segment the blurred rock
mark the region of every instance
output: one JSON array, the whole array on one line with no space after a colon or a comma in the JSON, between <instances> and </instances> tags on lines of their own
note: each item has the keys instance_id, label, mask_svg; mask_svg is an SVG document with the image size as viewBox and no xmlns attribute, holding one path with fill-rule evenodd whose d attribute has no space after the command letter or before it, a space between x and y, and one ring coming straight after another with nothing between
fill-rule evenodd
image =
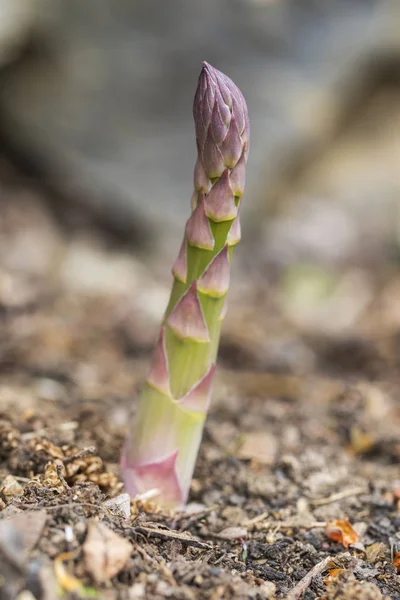
<instances>
[{"instance_id":1,"label":"blurred rock","mask_svg":"<svg viewBox=\"0 0 400 600\"><path fill-rule=\"evenodd\" d=\"M24 46L31 35L37 28L43 17L42 13L48 3L48 0L0 0L0 65L6 64L15 58Z\"/></svg>"},{"instance_id":2,"label":"blurred rock","mask_svg":"<svg viewBox=\"0 0 400 600\"><path fill-rule=\"evenodd\" d=\"M44 528L47 516L45 510L29 511L15 515L10 518L0 519L0 575L2 583L0 587L0 600L7 600L17 597L18 593L25 587L39 592L34 596L49 600L54 597L55 588L52 584L51 573L46 573L46 579L42 579L43 574L47 571L46 565L42 559L29 558L29 553L37 543ZM50 593L47 594L46 585Z\"/></svg>"},{"instance_id":3,"label":"blurred rock","mask_svg":"<svg viewBox=\"0 0 400 600\"><path fill-rule=\"evenodd\" d=\"M276 437L265 431L253 431L243 435L243 441L238 450L238 457L247 460L251 460L256 463L265 464L273 464L275 459L278 447Z\"/></svg>"},{"instance_id":4,"label":"blurred rock","mask_svg":"<svg viewBox=\"0 0 400 600\"><path fill-rule=\"evenodd\" d=\"M230 75L246 94L252 123L252 148L249 172L247 219L251 225L260 223L259 209L285 178L294 154L306 155L335 130L335 125L345 105L362 85L370 65L399 52L400 5L397 0L275 0L267 2L244 0L168 0L162 3L152 0L55 0L40 29L32 23L34 8L25 16L22 6L33 6L33 0L3 0L4 6L22 7L16 15L14 28L7 29L13 41L21 46L19 31L31 40L21 60L0 77L0 132L3 140L34 166L61 196L83 203L118 228L138 233L151 223L156 241L174 255L179 244L176 236L188 214L195 149L191 108L197 77L204 58Z\"/></svg>"},{"instance_id":5,"label":"blurred rock","mask_svg":"<svg viewBox=\"0 0 400 600\"><path fill-rule=\"evenodd\" d=\"M400 65L399 61L396 81L389 82L371 91L358 106L353 108L342 128L288 187L281 197L281 203L273 220L263 223L265 246L264 251L271 261L286 264L298 261L316 261L323 266L331 264L342 265L349 261L378 264L385 258L394 258L399 254L400 242L400 199L398 177L400 166L400 148L398 132L400 128Z\"/></svg>"}]
</instances>

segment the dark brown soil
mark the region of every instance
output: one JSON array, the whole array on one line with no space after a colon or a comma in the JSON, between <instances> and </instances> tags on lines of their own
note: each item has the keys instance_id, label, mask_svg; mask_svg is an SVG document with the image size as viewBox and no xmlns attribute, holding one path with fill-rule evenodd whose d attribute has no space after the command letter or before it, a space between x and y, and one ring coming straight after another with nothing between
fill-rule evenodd
<instances>
[{"instance_id":1,"label":"dark brown soil","mask_svg":"<svg viewBox=\"0 0 400 600\"><path fill-rule=\"evenodd\" d=\"M400 270L393 264L383 264L376 270L346 268L334 275L339 283L361 273L371 292L347 326L329 332L292 310L290 290L279 277L270 283L260 267L243 276L243 284L233 288L223 339L214 397L186 512L175 514L164 512L149 500L131 501L129 515L118 497L123 491L118 466L128 415L133 412L168 291L169 274L164 265L146 269L128 249L112 247L97 233L84 228L63 228L39 196L9 183L2 189L0 231L0 598L40 598L171 599L175 600L271 598L340 599L400 599L400 506L400 335ZM327 536L334 520L348 520L357 534L348 548ZM335 310L324 318L335 321ZM351 310L342 302L338 311Z\"/></svg>"}]
</instances>

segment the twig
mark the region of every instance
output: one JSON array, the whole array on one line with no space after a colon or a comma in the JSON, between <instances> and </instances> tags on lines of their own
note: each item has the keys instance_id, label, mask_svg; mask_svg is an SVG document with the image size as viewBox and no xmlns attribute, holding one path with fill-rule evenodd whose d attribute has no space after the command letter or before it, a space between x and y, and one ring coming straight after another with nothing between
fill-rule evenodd
<instances>
[{"instance_id":1,"label":"twig","mask_svg":"<svg viewBox=\"0 0 400 600\"><path fill-rule=\"evenodd\" d=\"M314 521L310 522L306 521L301 522L301 519L295 520L296 518L285 520L287 521L268 521L264 520L268 516L269 512L265 512L245 522L243 526L249 529L254 529L259 530L273 528L278 529L304 529L323 528L326 526L326 522L320 521Z\"/></svg>"},{"instance_id":2,"label":"twig","mask_svg":"<svg viewBox=\"0 0 400 600\"><path fill-rule=\"evenodd\" d=\"M93 446L82 449L81 451L80 451L72 455L65 458L61 458L65 466L66 465L79 459L94 455L97 449Z\"/></svg>"},{"instance_id":3,"label":"twig","mask_svg":"<svg viewBox=\"0 0 400 600\"><path fill-rule=\"evenodd\" d=\"M202 519L210 513L217 509L219 505L213 505L197 513L187 514L189 513L182 513L177 515L174 521L175 524L182 522L186 517L187 521L180 530L182 532L188 529L192 525Z\"/></svg>"},{"instance_id":4,"label":"twig","mask_svg":"<svg viewBox=\"0 0 400 600\"><path fill-rule=\"evenodd\" d=\"M218 559L214 561L213 566L215 566L222 562L225 558L226 558L227 554L225 551Z\"/></svg>"},{"instance_id":5,"label":"twig","mask_svg":"<svg viewBox=\"0 0 400 600\"><path fill-rule=\"evenodd\" d=\"M253 526L257 531L265 529L274 528L277 530L282 529L301 529L326 528L326 521L321 521L305 522L288 520L286 521L267 521L255 523Z\"/></svg>"},{"instance_id":6,"label":"twig","mask_svg":"<svg viewBox=\"0 0 400 600\"><path fill-rule=\"evenodd\" d=\"M84 507L88 507L96 509L107 514L112 514L109 509L101 505L97 505L92 503L84 502L73 502L69 503L65 503L56 505L39 505L41 506L30 504L18 504L17 506L25 509L32 510L49 510L69 508Z\"/></svg>"},{"instance_id":7,"label":"twig","mask_svg":"<svg viewBox=\"0 0 400 600\"><path fill-rule=\"evenodd\" d=\"M153 488L144 493L140 494L138 494L133 498L134 502L145 502L154 498L160 495L160 490L156 488Z\"/></svg>"},{"instance_id":8,"label":"twig","mask_svg":"<svg viewBox=\"0 0 400 600\"><path fill-rule=\"evenodd\" d=\"M58 464L57 463L56 468L57 475L65 490L68 491L70 490L70 487L64 477L63 472L64 467L62 464Z\"/></svg>"},{"instance_id":9,"label":"twig","mask_svg":"<svg viewBox=\"0 0 400 600\"><path fill-rule=\"evenodd\" d=\"M264 512L251 519L247 520L244 524L244 527L251 527L257 524L262 521L267 517L269 513L268 512Z\"/></svg>"},{"instance_id":10,"label":"twig","mask_svg":"<svg viewBox=\"0 0 400 600\"><path fill-rule=\"evenodd\" d=\"M207 537L210 537L218 540L232 542L237 542L243 539L243 536L247 536L247 531L243 531L235 535L234 531L232 536L228 534L226 535L219 533L207 531Z\"/></svg>"},{"instance_id":11,"label":"twig","mask_svg":"<svg viewBox=\"0 0 400 600\"><path fill-rule=\"evenodd\" d=\"M327 569L330 564L333 563L333 556L327 556L313 567L292 589L286 597L285 600L298 600L305 592L312 582L313 579Z\"/></svg>"},{"instance_id":12,"label":"twig","mask_svg":"<svg viewBox=\"0 0 400 600\"><path fill-rule=\"evenodd\" d=\"M149 528L141 526L138 526L133 528L134 533L139 533L149 537L153 536L158 537L162 539L172 540L176 540L181 542L189 546L197 547L203 549L208 550L212 549L212 546L201 541L195 538L189 537L186 535L181 534L177 532L162 530L153 528Z\"/></svg>"},{"instance_id":13,"label":"twig","mask_svg":"<svg viewBox=\"0 0 400 600\"><path fill-rule=\"evenodd\" d=\"M310 501L315 506L321 506L335 502L351 496L356 496L361 494L366 493L365 487L359 487L355 488L349 489L340 492L335 493L327 497L320 499Z\"/></svg>"}]
</instances>

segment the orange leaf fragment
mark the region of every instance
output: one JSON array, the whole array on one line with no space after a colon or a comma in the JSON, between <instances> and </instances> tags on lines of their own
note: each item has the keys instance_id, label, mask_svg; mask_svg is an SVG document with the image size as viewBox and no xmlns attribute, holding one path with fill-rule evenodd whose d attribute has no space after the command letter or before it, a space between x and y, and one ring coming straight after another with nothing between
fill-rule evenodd
<instances>
[{"instance_id":1,"label":"orange leaf fragment","mask_svg":"<svg viewBox=\"0 0 400 600\"><path fill-rule=\"evenodd\" d=\"M347 519L342 520L335 520L327 523L325 532L328 538L336 542L341 543L346 549L351 544L356 543L359 539L358 535L351 525Z\"/></svg>"},{"instance_id":2,"label":"orange leaf fragment","mask_svg":"<svg viewBox=\"0 0 400 600\"><path fill-rule=\"evenodd\" d=\"M396 568L398 573L400 574L400 552L397 552L395 555L393 560L392 563Z\"/></svg>"},{"instance_id":3,"label":"orange leaf fragment","mask_svg":"<svg viewBox=\"0 0 400 600\"><path fill-rule=\"evenodd\" d=\"M347 571L346 569L340 568L334 568L329 570L329 575L324 580L325 585L327 585L331 583L339 577L342 573L346 573Z\"/></svg>"}]
</instances>

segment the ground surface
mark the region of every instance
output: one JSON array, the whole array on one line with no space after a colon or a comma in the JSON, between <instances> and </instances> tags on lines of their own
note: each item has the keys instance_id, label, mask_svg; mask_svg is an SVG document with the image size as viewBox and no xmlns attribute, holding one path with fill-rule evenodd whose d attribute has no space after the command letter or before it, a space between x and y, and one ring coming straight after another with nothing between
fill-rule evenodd
<instances>
[{"instance_id":1,"label":"ground surface","mask_svg":"<svg viewBox=\"0 0 400 600\"><path fill-rule=\"evenodd\" d=\"M213 402L186 512L175 514L163 512L148 500L125 504L117 465L129 414L133 411L168 292L169 278L163 266L145 269L131 254L83 227L62 225L38 196L8 182L2 188L0 251L0 598L75 598L168 599L181 600L246 598L365 599L400 598L400 456L399 355L400 309L400 272L393 261L373 270L346 267L329 276L314 269L289 271L282 279L253 268L232 292Z\"/></svg>"}]
</instances>

